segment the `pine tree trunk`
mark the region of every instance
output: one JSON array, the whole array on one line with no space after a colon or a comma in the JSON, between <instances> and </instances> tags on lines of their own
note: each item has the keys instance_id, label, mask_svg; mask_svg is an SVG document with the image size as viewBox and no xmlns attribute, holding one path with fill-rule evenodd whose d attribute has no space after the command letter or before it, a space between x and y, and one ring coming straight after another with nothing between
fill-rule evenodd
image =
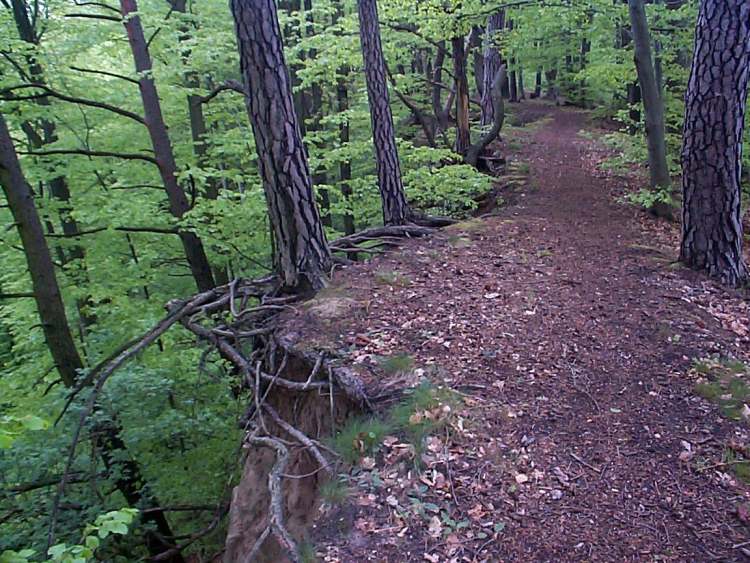
<instances>
[{"instance_id":1,"label":"pine tree trunk","mask_svg":"<svg viewBox=\"0 0 750 563\"><path fill-rule=\"evenodd\" d=\"M663 102L659 91L651 55L651 43L644 4L643 0L629 0L629 10L633 34L635 64L641 89L644 109L649 163L650 182L652 187L657 188L670 189L671 180L667 161Z\"/></svg>"},{"instance_id":2,"label":"pine tree trunk","mask_svg":"<svg viewBox=\"0 0 750 563\"><path fill-rule=\"evenodd\" d=\"M454 149L458 154L465 155L471 144L469 106L469 92L466 65L466 58L464 37L455 37L451 39L452 45L453 68L456 94L455 100L456 108L456 137Z\"/></svg>"},{"instance_id":3,"label":"pine tree trunk","mask_svg":"<svg viewBox=\"0 0 750 563\"><path fill-rule=\"evenodd\" d=\"M44 234L43 227L36 208L32 191L22 172L6 123L0 113L0 181L22 242L30 275L39 317L47 345L63 384L69 388L75 387L80 373L84 366L75 346L55 272L54 265ZM121 437L122 430L116 420L105 422L101 420L94 425L94 439L106 468L113 477L117 487L131 507L159 507L158 501L152 496L144 492L145 484L139 465L128 454L126 446ZM157 528L158 534L148 531L146 535L146 543L150 554L156 556L172 548L163 538L174 536L163 512L144 514L143 522ZM165 560L175 563L183 563L183 557L179 553Z\"/></svg>"},{"instance_id":4,"label":"pine tree trunk","mask_svg":"<svg viewBox=\"0 0 750 563\"><path fill-rule=\"evenodd\" d=\"M382 49L376 0L358 0L358 7L360 26L360 38L362 49L376 159L376 165L383 210L383 220L386 225L402 225L410 219L411 213L404 192L387 87L385 65Z\"/></svg>"},{"instance_id":5,"label":"pine tree trunk","mask_svg":"<svg viewBox=\"0 0 750 563\"><path fill-rule=\"evenodd\" d=\"M696 29L695 47L687 93L682 155L683 185L683 228L680 259L689 266L704 271L728 285L738 286L748 281L748 270L742 259L741 194L740 189L742 143L750 66L750 0L701 0Z\"/></svg>"},{"instance_id":6,"label":"pine tree trunk","mask_svg":"<svg viewBox=\"0 0 750 563\"><path fill-rule=\"evenodd\" d=\"M331 257L313 192L311 177L292 96L291 81L285 61L276 7L274 0L231 0L231 4L240 56L241 70L246 91L246 104L254 135L274 240L274 263L285 286L291 290L305 292L323 287L331 266Z\"/></svg>"},{"instance_id":7,"label":"pine tree trunk","mask_svg":"<svg viewBox=\"0 0 750 563\"><path fill-rule=\"evenodd\" d=\"M494 122L494 105L492 97L492 82L495 78L499 69L502 64L502 60L498 49L494 44L494 35L504 27L505 14L504 9L490 16L487 27L486 38L486 46L484 54L484 65L483 76L484 84L482 90L482 96L480 101L481 111L481 123L484 127Z\"/></svg>"},{"instance_id":8,"label":"pine tree trunk","mask_svg":"<svg viewBox=\"0 0 750 563\"><path fill-rule=\"evenodd\" d=\"M169 201L170 211L175 218L181 218L190 208L186 195L177 180L177 168L171 143L163 117L156 87L151 73L152 65L147 43L144 34L135 0L120 0L120 6L136 69L140 76L139 85L147 127L160 174ZM181 231L179 235L194 279L199 290L206 291L215 286L211 269L201 241L193 232Z\"/></svg>"}]
</instances>

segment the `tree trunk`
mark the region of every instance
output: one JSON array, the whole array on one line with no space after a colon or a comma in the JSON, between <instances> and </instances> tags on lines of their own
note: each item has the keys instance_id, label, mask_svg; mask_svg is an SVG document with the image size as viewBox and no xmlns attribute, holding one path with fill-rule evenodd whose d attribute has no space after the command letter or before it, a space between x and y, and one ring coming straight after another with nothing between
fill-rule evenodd
<instances>
[{"instance_id":1,"label":"tree trunk","mask_svg":"<svg viewBox=\"0 0 750 563\"><path fill-rule=\"evenodd\" d=\"M55 272L54 265L44 234L43 227L36 208L32 191L23 174L6 123L0 113L0 181L22 242L30 275L39 317L47 345L63 384L69 388L75 387L80 373L84 366L75 346ZM94 439L99 445L99 451L108 473L112 474L117 487L131 507L159 507L159 502L155 498L144 492L145 483L139 465L129 456L126 446L121 437L121 428L115 420L108 423L98 422L94 428ZM173 536L169 523L162 512L144 514L143 523L155 526L158 532L146 531L146 543L150 554L156 556L172 547L162 538ZM181 555L177 554L167 560L176 563L183 563Z\"/></svg>"},{"instance_id":2,"label":"tree trunk","mask_svg":"<svg viewBox=\"0 0 750 563\"><path fill-rule=\"evenodd\" d=\"M199 95L191 93L187 95L187 101L193 149L198 165L203 168L208 167L207 156L207 135L208 131L203 110L203 104ZM217 200L219 196L220 184L215 177L209 176L206 178L205 197L210 200ZM226 268L212 267L214 279L217 285L226 285L229 281ZM188 71L185 75L184 80L187 87L193 89L199 88L201 84L200 78L196 72ZM169 0L170 5L175 12L186 14L186 0ZM183 42L189 39L189 33L186 25L179 37L179 41ZM186 50L183 55L186 61L190 53Z\"/></svg>"},{"instance_id":3,"label":"tree trunk","mask_svg":"<svg viewBox=\"0 0 750 563\"><path fill-rule=\"evenodd\" d=\"M308 128L311 133L322 130L320 123L323 116L323 93L320 83L314 82L311 87L308 96L310 105L307 117L311 118ZM321 209L321 219L324 225L328 227L332 227L332 219L330 211L330 195L327 188L323 187L327 184L327 175L325 170L314 170L312 177L312 181L320 197ZM312 10L312 0L304 0L303 4L305 12L306 28L306 36L310 37L314 35L314 22ZM310 49L307 55L311 61L317 57L317 51L314 49Z\"/></svg>"},{"instance_id":4,"label":"tree trunk","mask_svg":"<svg viewBox=\"0 0 750 563\"><path fill-rule=\"evenodd\" d=\"M481 124L484 126L491 124L494 120L493 110L494 106L491 93L492 87L492 82L496 76L501 65L502 61L499 51L494 43L494 35L504 27L505 14L504 9L500 11L490 16L487 27L486 38L485 37L486 45L484 55L484 67L483 74L484 82L480 104L481 108Z\"/></svg>"},{"instance_id":5,"label":"tree trunk","mask_svg":"<svg viewBox=\"0 0 750 563\"><path fill-rule=\"evenodd\" d=\"M448 104L448 111L445 111L442 100L442 91L444 86L442 83L443 67L445 63L446 49L445 40L438 43L433 72L429 78L432 82L431 100L436 123L436 130L434 136L447 130L450 124L450 107L452 103Z\"/></svg>"},{"instance_id":6,"label":"tree trunk","mask_svg":"<svg viewBox=\"0 0 750 563\"><path fill-rule=\"evenodd\" d=\"M483 71L484 73L484 59L482 47L482 41L483 29L479 26L473 26L469 38L469 43L468 47L472 56L473 64L473 72L477 97L481 99L484 86Z\"/></svg>"},{"instance_id":7,"label":"tree trunk","mask_svg":"<svg viewBox=\"0 0 750 563\"><path fill-rule=\"evenodd\" d=\"M466 163L472 166L477 167L479 159L486 147L496 139L500 132L504 121L505 113L505 109L502 94L502 89L503 83L507 78L507 74L505 65L501 65L492 84L491 93L494 105L493 114L495 119L491 128L476 144L471 146L467 152L466 159Z\"/></svg>"},{"instance_id":8,"label":"tree trunk","mask_svg":"<svg viewBox=\"0 0 750 563\"><path fill-rule=\"evenodd\" d=\"M162 114L157 90L151 73L152 65L148 47L137 10L136 0L120 0L120 6L136 69L140 77L139 86L148 131L162 181L169 200L170 212L177 218L181 218L190 208L186 195L177 180L177 168L168 132ZM211 269L201 241L193 232L180 231L179 235L194 279L199 290L206 291L215 286Z\"/></svg>"},{"instance_id":9,"label":"tree trunk","mask_svg":"<svg viewBox=\"0 0 750 563\"><path fill-rule=\"evenodd\" d=\"M72 336L58 284L51 255L45 239L43 227L35 206L33 194L22 173L6 123L0 113L0 180L25 251L38 311L46 342L58 372L66 386L73 386L83 365Z\"/></svg>"},{"instance_id":10,"label":"tree trunk","mask_svg":"<svg viewBox=\"0 0 750 563\"><path fill-rule=\"evenodd\" d=\"M274 263L283 283L290 290L304 292L324 287L331 265L331 257L314 196L310 172L294 107L290 78L285 61L276 7L274 0L230 0L239 50L241 70L246 91L246 104L254 135L274 240Z\"/></svg>"},{"instance_id":11,"label":"tree trunk","mask_svg":"<svg viewBox=\"0 0 750 563\"><path fill-rule=\"evenodd\" d=\"M523 79L523 70L519 65L518 72L518 97L519 101L526 99L524 86Z\"/></svg>"},{"instance_id":12,"label":"tree trunk","mask_svg":"<svg viewBox=\"0 0 750 563\"><path fill-rule=\"evenodd\" d=\"M635 64L642 94L647 138L650 181L652 187L665 189L669 190L671 182L666 151L663 101L660 95L651 56L651 42L643 0L629 0L628 4L633 34Z\"/></svg>"},{"instance_id":13,"label":"tree trunk","mask_svg":"<svg viewBox=\"0 0 750 563\"><path fill-rule=\"evenodd\" d=\"M351 177L351 163L347 160L341 162L339 166L339 171L342 195L347 203L347 207L351 205L352 188L350 183ZM349 108L349 104L348 91L345 76L348 75L348 68L342 71L343 77L339 78L337 86L337 99L339 112L346 112ZM349 143L350 139L348 118L347 120L342 120L339 126L339 140L342 146ZM355 231L355 227L354 218L351 212L347 209L343 218L345 235L352 235Z\"/></svg>"},{"instance_id":14,"label":"tree trunk","mask_svg":"<svg viewBox=\"0 0 750 563\"><path fill-rule=\"evenodd\" d=\"M534 92L532 98L540 98L542 94L542 69L540 66L537 70L535 80L535 85Z\"/></svg>"},{"instance_id":15,"label":"tree trunk","mask_svg":"<svg viewBox=\"0 0 750 563\"><path fill-rule=\"evenodd\" d=\"M358 0L358 8L360 24L360 38L362 48L376 159L376 165L383 210L383 220L386 225L402 225L410 219L411 213L404 192L394 130L393 120L389 102L385 65L382 49L376 0Z\"/></svg>"},{"instance_id":16,"label":"tree trunk","mask_svg":"<svg viewBox=\"0 0 750 563\"><path fill-rule=\"evenodd\" d=\"M456 137L454 149L458 154L465 155L471 144L470 131L469 108L469 92L466 65L465 43L463 37L455 37L451 39L452 47L453 66L456 97L455 101L456 105Z\"/></svg>"},{"instance_id":17,"label":"tree trunk","mask_svg":"<svg viewBox=\"0 0 750 563\"><path fill-rule=\"evenodd\" d=\"M71 196L66 178L62 176L56 176L49 181L49 189L53 198L60 202L59 217L63 233L72 241L79 231L78 225L72 215ZM24 0L11 0L13 16L20 39L31 45L38 46L40 39L34 24L29 16L29 8ZM32 123L26 123L21 127L27 134L30 143L36 150L57 141L56 124L48 119L40 119L39 124L41 135L36 131ZM60 249L61 262L65 265L76 260L82 264L73 277L76 283L86 286L89 280L85 267L85 251L82 246L75 244L70 247L69 255ZM78 299L76 305L83 331L97 321L95 315L89 310L93 304L89 296ZM43 68L33 56L27 56L29 66L28 73L32 82L43 85L46 83ZM39 106L49 106L51 102L48 97L40 97L35 100Z\"/></svg>"},{"instance_id":18,"label":"tree trunk","mask_svg":"<svg viewBox=\"0 0 750 563\"><path fill-rule=\"evenodd\" d=\"M748 270L742 259L741 192L740 187L742 143L750 66L750 0L727 2L723 0L701 0L696 28L694 53L687 93L682 153L683 187L683 227L680 259L690 267L707 271L709 275L732 287L748 282Z\"/></svg>"}]
</instances>

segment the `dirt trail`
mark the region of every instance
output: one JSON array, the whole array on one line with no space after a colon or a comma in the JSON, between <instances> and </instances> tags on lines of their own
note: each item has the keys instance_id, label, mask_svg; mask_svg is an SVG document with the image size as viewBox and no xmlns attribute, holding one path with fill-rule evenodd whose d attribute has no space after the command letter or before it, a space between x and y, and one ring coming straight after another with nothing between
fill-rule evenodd
<instances>
[{"instance_id":1,"label":"dirt trail","mask_svg":"<svg viewBox=\"0 0 750 563\"><path fill-rule=\"evenodd\" d=\"M405 350L435 379L469 395L465 436L456 436L448 454L427 475L447 477L450 485L430 487L427 500L448 508L452 520L469 522L469 526L432 538L427 525L395 519L397 511L380 497L394 496L402 506L408 506L408 486L396 479L374 492L378 499L356 503L352 532L328 545L330 560L531 561L744 561L743 546L750 538L739 504L748 500L748 490L725 465L699 469L720 462L728 442L748 443L747 426L726 421L711 404L693 394L694 381L687 376L693 360L715 352L748 359L749 344L685 295L710 294L742 309L741 297L724 293L692 273L670 267L674 254L674 227L661 225L616 200L625 180L595 172L592 162L602 154L598 144L577 134L589 126L585 113L537 104L523 110L552 117L524 140L517 159L530 163L529 183L498 216L461 226L429 240L416 241L397 253L345 270L339 281L356 295L369 299L368 314L350 318L337 328L353 359ZM373 282L373 270L396 273L409 283L385 284Z\"/></svg>"}]
</instances>

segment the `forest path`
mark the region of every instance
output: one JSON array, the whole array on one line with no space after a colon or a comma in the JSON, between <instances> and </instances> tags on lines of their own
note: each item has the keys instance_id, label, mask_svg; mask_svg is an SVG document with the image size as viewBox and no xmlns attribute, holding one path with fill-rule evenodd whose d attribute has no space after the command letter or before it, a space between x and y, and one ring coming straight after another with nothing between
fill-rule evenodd
<instances>
[{"instance_id":1,"label":"forest path","mask_svg":"<svg viewBox=\"0 0 750 563\"><path fill-rule=\"evenodd\" d=\"M585 112L526 102L515 110L528 117L547 117L534 131L504 140L521 142L515 159L530 163L529 181L496 216L451 227L444 234L408 245L403 250L345 270L342 284L369 300L368 315L341 326L348 342L359 342L354 358L405 351L436 381L467 393L466 433L457 432L444 458L437 452L427 475L436 482L420 501L446 509L453 522L469 522L460 528L442 519L440 534L428 528L429 510L422 525L412 519L401 536L381 530L400 529L388 502L359 503L354 532L335 544L341 560L520 561L744 561L748 541L747 514L739 505L748 500L748 488L721 462L729 444L748 444L747 426L725 420L713 405L693 393L695 379L688 374L693 360L716 352L749 360L750 346L741 326L729 331L715 312L725 307L748 311L746 302L692 273L673 267L676 227L655 221L617 199L628 179L604 175L594 168L605 149L578 131L592 128ZM409 506L408 486L386 480L386 488L376 494L396 496L401 506ZM404 283L381 283L395 272Z\"/></svg>"}]
</instances>

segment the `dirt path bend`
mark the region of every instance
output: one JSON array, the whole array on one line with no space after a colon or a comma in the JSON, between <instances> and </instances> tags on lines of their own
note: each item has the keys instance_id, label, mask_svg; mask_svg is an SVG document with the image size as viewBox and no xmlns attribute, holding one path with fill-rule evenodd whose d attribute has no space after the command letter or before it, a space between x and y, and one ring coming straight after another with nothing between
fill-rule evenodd
<instances>
[{"instance_id":1,"label":"dirt path bend","mask_svg":"<svg viewBox=\"0 0 750 563\"><path fill-rule=\"evenodd\" d=\"M528 184L498 216L461 225L431 239L412 243L402 251L346 270L339 280L352 294L368 301L367 315L354 315L335 329L356 362L398 351L408 353L433 381L464 391L468 397L462 427L426 467L418 494L419 474L381 466L381 482L361 486L348 515L351 529L322 545L329 561L741 561L749 552L747 488L723 462L728 448L748 443L747 425L724 419L713 405L695 395L689 371L694 360L715 353L748 359L750 347L742 325L723 323L717 311L725 305L733 311L749 311L740 296L724 292L696 275L673 267L674 227L657 223L616 199L626 180L597 173L592 162L601 156L601 146L578 133L589 126L585 113L533 104L529 111L547 115L548 120L522 140L517 159L530 163Z\"/></svg>"}]
</instances>

